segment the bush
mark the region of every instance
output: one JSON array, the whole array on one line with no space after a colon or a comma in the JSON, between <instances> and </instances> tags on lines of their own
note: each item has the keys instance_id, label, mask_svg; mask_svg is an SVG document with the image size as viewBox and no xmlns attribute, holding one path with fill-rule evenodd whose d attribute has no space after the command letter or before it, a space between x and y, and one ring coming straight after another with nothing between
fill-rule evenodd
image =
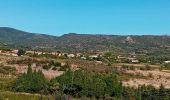
<instances>
[{"instance_id":1,"label":"bush","mask_svg":"<svg viewBox=\"0 0 170 100\"><path fill-rule=\"evenodd\" d=\"M21 92L35 93L39 93L41 92L45 93L47 89L47 86L48 82L45 78L42 72L42 71L39 70L38 72L32 72L32 70L31 66L28 66L28 68L27 73L25 73L21 76L13 83L12 88L14 91Z\"/></svg>"},{"instance_id":2,"label":"bush","mask_svg":"<svg viewBox=\"0 0 170 100\"><path fill-rule=\"evenodd\" d=\"M44 69L49 70L51 67L52 66L46 64L41 67Z\"/></svg>"},{"instance_id":3,"label":"bush","mask_svg":"<svg viewBox=\"0 0 170 100\"><path fill-rule=\"evenodd\" d=\"M61 76L56 78L60 85L60 90L64 93L68 95L71 95L75 97L81 97L85 96L90 97L95 96L97 98L104 97L107 93L110 96L118 97L118 99L121 95L122 91L122 86L121 82L118 81L117 76L116 74L112 73L106 74L108 75L94 73L92 72L90 73L82 70L78 70L74 72L70 71L72 70L67 70L66 73Z\"/></svg>"},{"instance_id":4,"label":"bush","mask_svg":"<svg viewBox=\"0 0 170 100\"><path fill-rule=\"evenodd\" d=\"M57 67L53 67L52 70L57 70Z\"/></svg>"},{"instance_id":5,"label":"bush","mask_svg":"<svg viewBox=\"0 0 170 100\"><path fill-rule=\"evenodd\" d=\"M17 55L20 56L25 54L27 52L25 50L21 49L19 50L18 51Z\"/></svg>"}]
</instances>

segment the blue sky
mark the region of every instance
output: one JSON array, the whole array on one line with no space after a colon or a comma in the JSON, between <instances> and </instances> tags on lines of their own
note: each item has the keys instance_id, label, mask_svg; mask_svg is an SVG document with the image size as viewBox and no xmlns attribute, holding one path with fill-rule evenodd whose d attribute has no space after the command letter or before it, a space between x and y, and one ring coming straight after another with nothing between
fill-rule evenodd
<instances>
[{"instance_id":1,"label":"blue sky","mask_svg":"<svg viewBox=\"0 0 170 100\"><path fill-rule=\"evenodd\" d=\"M72 32L76 33L85 34L106 34L129 35L142 35L147 34L152 35L150 34L159 35L164 34L170 35L170 0L0 0L0 27L10 27L15 28L29 32L40 33L55 35L60 35Z\"/></svg>"}]
</instances>

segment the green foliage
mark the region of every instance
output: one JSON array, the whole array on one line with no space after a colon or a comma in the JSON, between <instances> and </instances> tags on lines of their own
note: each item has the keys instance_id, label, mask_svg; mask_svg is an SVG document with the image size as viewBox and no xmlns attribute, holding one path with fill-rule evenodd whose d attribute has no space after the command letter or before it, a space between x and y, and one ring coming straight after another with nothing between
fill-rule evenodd
<instances>
[{"instance_id":1,"label":"green foliage","mask_svg":"<svg viewBox=\"0 0 170 100\"><path fill-rule=\"evenodd\" d=\"M52 67L51 66L47 64L46 64L42 66L43 69L48 70Z\"/></svg>"},{"instance_id":2,"label":"green foliage","mask_svg":"<svg viewBox=\"0 0 170 100\"><path fill-rule=\"evenodd\" d=\"M163 68L168 69L170 69L170 63L165 63L164 65L163 63Z\"/></svg>"},{"instance_id":3,"label":"green foliage","mask_svg":"<svg viewBox=\"0 0 170 100\"><path fill-rule=\"evenodd\" d=\"M93 95L97 98L101 97L105 97L104 96L106 92L105 89L106 91L106 84L102 77L103 76L97 75L95 76L94 77L92 81L93 84L91 84L92 86L91 85L92 95Z\"/></svg>"},{"instance_id":4,"label":"green foliage","mask_svg":"<svg viewBox=\"0 0 170 100\"><path fill-rule=\"evenodd\" d=\"M47 96L49 97L43 95L42 98L43 99L39 99L42 97L38 94L33 94L25 93L21 93L7 92L1 92L0 90L0 100L53 100L55 99L51 96Z\"/></svg>"},{"instance_id":5,"label":"green foliage","mask_svg":"<svg viewBox=\"0 0 170 100\"><path fill-rule=\"evenodd\" d=\"M0 50L2 50L2 52L11 51L11 50L12 49L8 48L3 47L5 48L0 47Z\"/></svg>"},{"instance_id":6,"label":"green foliage","mask_svg":"<svg viewBox=\"0 0 170 100\"><path fill-rule=\"evenodd\" d=\"M121 82L118 81L116 74L112 73L104 75L105 74L90 73L83 70L77 70L74 72L70 70L68 70L61 76L54 79L58 81L60 86L60 90L64 93L65 93L65 90L70 91L71 91L70 95L74 96L83 97L81 96L86 96L90 97L95 96L96 98L105 97L105 95L107 95L117 97L121 97L122 91L122 86ZM74 93L73 91L74 89Z\"/></svg>"},{"instance_id":7,"label":"green foliage","mask_svg":"<svg viewBox=\"0 0 170 100\"><path fill-rule=\"evenodd\" d=\"M115 73L111 73L113 74L108 75L105 80L106 82L107 88L106 93L107 91L108 95L113 96L121 97L122 91L122 85L120 81L119 83L119 81L116 74ZM111 87L113 88L110 88Z\"/></svg>"},{"instance_id":8,"label":"green foliage","mask_svg":"<svg viewBox=\"0 0 170 100\"><path fill-rule=\"evenodd\" d=\"M12 83L14 80L14 78L3 77L3 79L1 76L0 81L0 91L10 91L12 89L10 87Z\"/></svg>"},{"instance_id":9,"label":"green foliage","mask_svg":"<svg viewBox=\"0 0 170 100\"><path fill-rule=\"evenodd\" d=\"M38 50L45 50L49 51L54 50L58 51L57 50L69 52L88 52L95 51L113 51L114 53L131 52L143 53L154 54L158 55L161 54L167 54L169 53L169 49L168 45L170 44L170 37L168 36L129 36L135 41L131 42L126 41L127 36L105 35L94 35L82 34L84 35L78 34L66 34L60 37L51 36L47 35L40 35L29 33L14 29L10 28L0 28L0 40L4 42L2 43L8 44L12 44L11 47L25 47ZM79 46L73 46L73 44L77 44L78 42ZM40 47L44 47L45 48L40 48Z\"/></svg>"},{"instance_id":10,"label":"green foliage","mask_svg":"<svg viewBox=\"0 0 170 100\"><path fill-rule=\"evenodd\" d=\"M47 81L44 76L42 72L42 71L39 70L38 72L34 71L36 72L32 72L32 69L30 65L28 67L27 73L25 73L22 75L13 83L12 88L14 91L21 92L37 93L40 92L38 93L42 92L45 93L47 89Z\"/></svg>"},{"instance_id":11,"label":"green foliage","mask_svg":"<svg viewBox=\"0 0 170 100\"><path fill-rule=\"evenodd\" d=\"M65 71L69 69L71 67L67 64L65 65L60 67L59 71Z\"/></svg>"},{"instance_id":12,"label":"green foliage","mask_svg":"<svg viewBox=\"0 0 170 100\"><path fill-rule=\"evenodd\" d=\"M21 49L19 49L17 53L18 56L24 55L26 52L25 50Z\"/></svg>"},{"instance_id":13,"label":"green foliage","mask_svg":"<svg viewBox=\"0 0 170 100\"><path fill-rule=\"evenodd\" d=\"M170 98L170 94L169 96L170 89L165 89L162 84L159 89L157 89L152 86L147 86L143 85L141 86L140 86L136 89L128 87L125 87L123 90L123 100L169 100Z\"/></svg>"}]
</instances>

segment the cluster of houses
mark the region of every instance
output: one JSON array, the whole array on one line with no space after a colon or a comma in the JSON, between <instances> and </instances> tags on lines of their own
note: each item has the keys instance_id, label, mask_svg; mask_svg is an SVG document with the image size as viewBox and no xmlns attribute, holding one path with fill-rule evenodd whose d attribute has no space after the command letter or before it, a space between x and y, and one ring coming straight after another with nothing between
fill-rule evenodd
<instances>
[{"instance_id":1,"label":"cluster of houses","mask_svg":"<svg viewBox=\"0 0 170 100\"><path fill-rule=\"evenodd\" d=\"M91 59L97 59L99 57L103 57L103 53L97 53L89 55L88 56L81 53L75 53L77 54L69 53L55 52L49 52L51 53L47 52L33 51L26 51L26 54L34 54L38 55L45 54L55 55L56 56L61 57L65 56L63 57L74 58L79 58L84 60ZM121 62L125 59L127 59L133 63L139 63L139 62L136 58L136 56L132 55L134 56L125 57L121 55L118 55L117 58L117 62ZM18 50L5 51L1 50L0 50L0 54L2 55L15 56L19 56L17 55L18 51Z\"/></svg>"},{"instance_id":2,"label":"cluster of houses","mask_svg":"<svg viewBox=\"0 0 170 100\"><path fill-rule=\"evenodd\" d=\"M120 55L118 55L117 58L117 62L121 62L126 61L133 63L139 63L139 61L136 57L135 55L131 55L127 57Z\"/></svg>"},{"instance_id":3,"label":"cluster of houses","mask_svg":"<svg viewBox=\"0 0 170 100\"><path fill-rule=\"evenodd\" d=\"M49 52L51 53L47 52L33 51L26 51L26 54L34 54L38 55L47 54L56 56L60 57L64 56L65 57L72 58L76 58L74 57L86 60L87 58L87 56L85 56L85 55L81 53L77 53L73 54L74 53L68 53L54 52ZM0 50L0 54L2 55L13 56L19 56L17 55L18 51L19 50L14 49L16 50L11 50L7 51L3 50ZM88 57L91 59L96 58L100 55L98 54L93 54L95 55L89 55Z\"/></svg>"},{"instance_id":4,"label":"cluster of houses","mask_svg":"<svg viewBox=\"0 0 170 100\"><path fill-rule=\"evenodd\" d=\"M164 63L170 63L170 61L164 61Z\"/></svg>"},{"instance_id":5,"label":"cluster of houses","mask_svg":"<svg viewBox=\"0 0 170 100\"><path fill-rule=\"evenodd\" d=\"M64 56L69 58L80 57L83 55L81 53L71 54L73 53L68 53L54 52L49 52L51 53L47 52L33 51L26 51L27 54L34 54L38 55L47 54L56 56L60 57Z\"/></svg>"},{"instance_id":6,"label":"cluster of houses","mask_svg":"<svg viewBox=\"0 0 170 100\"><path fill-rule=\"evenodd\" d=\"M49 52L51 53L47 52L33 51L26 51L27 54L34 54L38 55L45 54L54 55L60 57L64 56L70 58L80 58L86 60L87 59L87 56L81 53L73 53L75 54L71 53L67 53L57 52ZM92 59L97 58L100 56L102 56L102 54L100 53L94 53L96 54L92 54L88 56L88 58Z\"/></svg>"},{"instance_id":7,"label":"cluster of houses","mask_svg":"<svg viewBox=\"0 0 170 100\"><path fill-rule=\"evenodd\" d=\"M74 53L76 54L70 53L54 52L49 52L51 53L47 52L33 51L26 51L26 54L38 54L36 55L47 54L54 55L58 57L64 57L62 56L69 58L79 58L84 60L91 59L97 59L99 57L103 57L103 53L99 53L91 54L91 55L89 54L88 56L81 53ZM135 54L131 54L128 56L119 55L116 57L116 61L119 62L129 61L131 63L139 63L139 61L136 56ZM0 55L15 56L15 57L19 55L17 55L18 51L19 50L10 50L8 51L0 50ZM170 63L170 61L164 61L164 63Z\"/></svg>"}]
</instances>

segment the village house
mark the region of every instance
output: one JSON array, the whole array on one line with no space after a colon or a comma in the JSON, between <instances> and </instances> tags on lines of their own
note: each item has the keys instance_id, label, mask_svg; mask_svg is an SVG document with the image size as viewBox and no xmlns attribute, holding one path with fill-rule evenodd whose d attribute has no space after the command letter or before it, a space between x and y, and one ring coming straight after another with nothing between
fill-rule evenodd
<instances>
[{"instance_id":1,"label":"village house","mask_svg":"<svg viewBox=\"0 0 170 100\"><path fill-rule=\"evenodd\" d=\"M76 53L76 57L81 57L83 55L80 53Z\"/></svg>"},{"instance_id":2,"label":"village house","mask_svg":"<svg viewBox=\"0 0 170 100\"><path fill-rule=\"evenodd\" d=\"M128 57L128 61L129 60L133 63L139 63L139 60L135 59L137 58L132 57Z\"/></svg>"},{"instance_id":3,"label":"village house","mask_svg":"<svg viewBox=\"0 0 170 100\"><path fill-rule=\"evenodd\" d=\"M76 56L73 54L68 54L67 57L72 58Z\"/></svg>"},{"instance_id":4,"label":"village house","mask_svg":"<svg viewBox=\"0 0 170 100\"><path fill-rule=\"evenodd\" d=\"M58 55L58 52L53 52L50 54L54 55Z\"/></svg>"},{"instance_id":5,"label":"village house","mask_svg":"<svg viewBox=\"0 0 170 100\"><path fill-rule=\"evenodd\" d=\"M134 63L139 63L139 60L135 59L132 59L131 62Z\"/></svg>"},{"instance_id":6,"label":"village house","mask_svg":"<svg viewBox=\"0 0 170 100\"><path fill-rule=\"evenodd\" d=\"M164 61L164 63L170 63L170 61Z\"/></svg>"},{"instance_id":7,"label":"village house","mask_svg":"<svg viewBox=\"0 0 170 100\"><path fill-rule=\"evenodd\" d=\"M87 58L83 56L82 58L81 56L81 59L86 60Z\"/></svg>"},{"instance_id":8,"label":"village house","mask_svg":"<svg viewBox=\"0 0 170 100\"><path fill-rule=\"evenodd\" d=\"M92 55L90 56L89 57L89 58L94 59L94 58L98 58L98 55Z\"/></svg>"}]
</instances>

